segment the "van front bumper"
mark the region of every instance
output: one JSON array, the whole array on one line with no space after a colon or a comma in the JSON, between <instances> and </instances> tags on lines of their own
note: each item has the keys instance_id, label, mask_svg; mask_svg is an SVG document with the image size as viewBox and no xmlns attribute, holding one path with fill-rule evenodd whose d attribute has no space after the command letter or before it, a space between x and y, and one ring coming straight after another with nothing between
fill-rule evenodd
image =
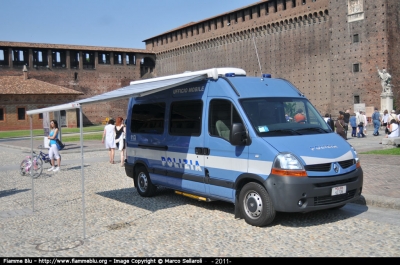
<instances>
[{"instance_id":1,"label":"van front bumper","mask_svg":"<svg viewBox=\"0 0 400 265\"><path fill-rule=\"evenodd\" d=\"M270 196L276 211L287 212L306 212L331 208L343 205L350 202L354 201L360 197L362 191L363 179L363 172L361 168L357 168L357 169L349 173L343 175L332 177L284 177L271 174L267 179L264 184ZM345 193L337 195L332 195L332 188L345 186Z\"/></svg>"}]
</instances>

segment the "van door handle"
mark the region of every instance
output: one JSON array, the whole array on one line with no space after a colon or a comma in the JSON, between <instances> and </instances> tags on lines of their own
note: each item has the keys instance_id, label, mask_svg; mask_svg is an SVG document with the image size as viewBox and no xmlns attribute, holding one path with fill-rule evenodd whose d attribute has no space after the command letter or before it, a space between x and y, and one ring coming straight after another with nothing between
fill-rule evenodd
<instances>
[{"instance_id":1,"label":"van door handle","mask_svg":"<svg viewBox=\"0 0 400 265\"><path fill-rule=\"evenodd\" d=\"M210 149L208 148L199 147L195 147L195 154L198 155L209 155L210 153Z\"/></svg>"},{"instance_id":2,"label":"van door handle","mask_svg":"<svg viewBox=\"0 0 400 265\"><path fill-rule=\"evenodd\" d=\"M203 148L199 147L195 147L195 154L198 155L202 155L203 153Z\"/></svg>"},{"instance_id":3,"label":"van door handle","mask_svg":"<svg viewBox=\"0 0 400 265\"><path fill-rule=\"evenodd\" d=\"M210 149L208 148L203 148L203 155L209 155L210 153Z\"/></svg>"}]
</instances>

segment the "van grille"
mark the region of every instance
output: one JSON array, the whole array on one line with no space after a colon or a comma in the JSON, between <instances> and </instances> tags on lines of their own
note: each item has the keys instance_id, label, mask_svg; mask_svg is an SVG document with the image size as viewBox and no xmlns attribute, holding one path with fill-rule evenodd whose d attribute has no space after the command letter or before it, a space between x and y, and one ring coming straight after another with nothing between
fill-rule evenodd
<instances>
[{"instance_id":1,"label":"van grille","mask_svg":"<svg viewBox=\"0 0 400 265\"><path fill-rule=\"evenodd\" d=\"M349 159L351 160L347 160L338 162L343 169L347 168L355 164L355 159Z\"/></svg>"},{"instance_id":2,"label":"van grille","mask_svg":"<svg viewBox=\"0 0 400 265\"><path fill-rule=\"evenodd\" d=\"M314 197L314 204L315 206L326 205L332 204L349 200L350 199L354 198L356 191L356 189L352 190L347 192L347 193L339 195L333 196L324 196Z\"/></svg>"},{"instance_id":3,"label":"van grille","mask_svg":"<svg viewBox=\"0 0 400 265\"><path fill-rule=\"evenodd\" d=\"M306 172L307 171L320 171L318 172L325 171L329 171L331 168L331 163L326 163L324 164L307 165L305 167Z\"/></svg>"},{"instance_id":4,"label":"van grille","mask_svg":"<svg viewBox=\"0 0 400 265\"><path fill-rule=\"evenodd\" d=\"M358 177L354 177L352 178L346 179L335 181L319 183L314 184L315 187L321 187L334 186L342 184L344 184L352 182L357 181Z\"/></svg>"},{"instance_id":5,"label":"van grille","mask_svg":"<svg viewBox=\"0 0 400 265\"><path fill-rule=\"evenodd\" d=\"M326 172L330 171L332 163L325 163L323 164L306 165L304 170L309 171L313 171ZM351 160L346 160L338 162L340 166L344 169L349 167L355 164L355 159L349 159Z\"/></svg>"}]
</instances>

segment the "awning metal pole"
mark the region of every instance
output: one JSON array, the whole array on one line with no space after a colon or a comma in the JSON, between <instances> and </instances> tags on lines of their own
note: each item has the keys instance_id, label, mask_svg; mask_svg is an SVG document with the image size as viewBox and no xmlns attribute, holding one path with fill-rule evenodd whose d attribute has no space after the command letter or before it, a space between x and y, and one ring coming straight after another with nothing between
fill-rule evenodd
<instances>
[{"instance_id":1,"label":"awning metal pole","mask_svg":"<svg viewBox=\"0 0 400 265\"><path fill-rule=\"evenodd\" d=\"M33 134L32 115L30 115L30 127L31 145L31 154L30 158L31 160L30 173L29 171L31 178L32 184L32 212L34 212L34 180L32 172L33 168L33 162L34 164L33 157Z\"/></svg>"},{"instance_id":2,"label":"awning metal pole","mask_svg":"<svg viewBox=\"0 0 400 265\"><path fill-rule=\"evenodd\" d=\"M85 183L84 174L84 162L83 143L83 121L82 106L79 106L80 114L80 118L79 116L80 122L80 135L81 155L81 171L82 191L82 206L83 226L83 237L85 240L86 236L86 231L85 226L86 221L85 216L85 190L84 181Z\"/></svg>"},{"instance_id":3,"label":"awning metal pole","mask_svg":"<svg viewBox=\"0 0 400 265\"><path fill-rule=\"evenodd\" d=\"M61 142L62 140L62 126L61 121L62 123L61 115L61 111L58 111L57 117L57 121L59 125L59 129L58 127L59 131L58 136Z\"/></svg>"}]
</instances>

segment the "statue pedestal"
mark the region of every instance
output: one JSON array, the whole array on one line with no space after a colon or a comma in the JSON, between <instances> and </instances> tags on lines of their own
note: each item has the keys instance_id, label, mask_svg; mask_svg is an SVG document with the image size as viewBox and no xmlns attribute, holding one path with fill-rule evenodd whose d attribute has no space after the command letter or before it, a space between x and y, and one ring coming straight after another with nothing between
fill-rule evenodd
<instances>
[{"instance_id":1,"label":"statue pedestal","mask_svg":"<svg viewBox=\"0 0 400 265\"><path fill-rule=\"evenodd\" d=\"M384 110L388 110L389 114L393 107L393 92L382 92L381 95L381 112L383 113Z\"/></svg>"}]
</instances>

